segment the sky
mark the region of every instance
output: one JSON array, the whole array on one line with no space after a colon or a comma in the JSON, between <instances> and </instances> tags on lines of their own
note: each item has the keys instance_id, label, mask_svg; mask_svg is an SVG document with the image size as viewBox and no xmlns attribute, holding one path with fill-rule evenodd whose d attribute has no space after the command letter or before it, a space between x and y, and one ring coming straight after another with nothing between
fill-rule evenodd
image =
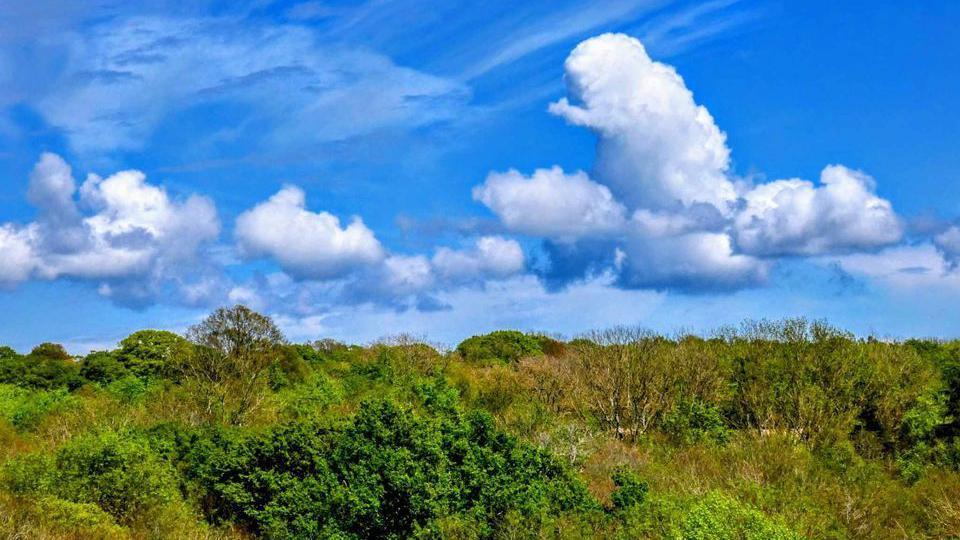
<instances>
[{"instance_id":1,"label":"sky","mask_svg":"<svg viewBox=\"0 0 960 540\"><path fill-rule=\"evenodd\" d=\"M229 1L0 0L0 341L24 352L41 341L58 341L77 354L110 347L137 328L183 330L219 306L242 303L271 316L293 342L331 337L361 343L404 332L450 346L471 335L505 327L570 336L611 325L638 325L664 332L706 332L747 319L797 317L823 319L861 335L951 338L960 333L960 122L960 3L947 1L899 3L754 0L575 0L458 3L426 0L312 1Z\"/></svg>"}]
</instances>

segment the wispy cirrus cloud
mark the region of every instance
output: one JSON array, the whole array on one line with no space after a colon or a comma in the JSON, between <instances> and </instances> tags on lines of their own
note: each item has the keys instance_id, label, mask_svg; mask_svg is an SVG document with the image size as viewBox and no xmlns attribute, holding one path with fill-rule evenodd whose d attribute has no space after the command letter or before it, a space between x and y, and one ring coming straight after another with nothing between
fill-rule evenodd
<instances>
[{"instance_id":1,"label":"wispy cirrus cloud","mask_svg":"<svg viewBox=\"0 0 960 540\"><path fill-rule=\"evenodd\" d=\"M142 16L111 19L81 32L71 32L59 37L67 56L55 82L27 100L51 124L63 130L75 151L86 156L141 148L160 124L179 112L207 108L212 116L207 136L231 127L234 138L247 137L250 143L290 149L359 136L394 127L413 128L452 118L470 99L470 90L461 84L398 65L387 57L369 50L329 43L309 27L248 22L241 24L227 17L197 17L175 18Z\"/></svg>"}]
</instances>

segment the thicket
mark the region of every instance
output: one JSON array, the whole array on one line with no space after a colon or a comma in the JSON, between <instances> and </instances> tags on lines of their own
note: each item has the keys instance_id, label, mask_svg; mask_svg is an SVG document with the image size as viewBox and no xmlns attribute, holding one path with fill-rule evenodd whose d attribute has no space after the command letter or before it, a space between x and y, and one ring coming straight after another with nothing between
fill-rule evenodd
<instances>
[{"instance_id":1,"label":"thicket","mask_svg":"<svg viewBox=\"0 0 960 540\"><path fill-rule=\"evenodd\" d=\"M567 341L508 330L474 337L447 352L405 335L360 347L329 340L290 345L269 318L241 306L218 310L183 336L156 330L137 331L113 349L73 358L59 345L45 343L25 355L0 347L0 535L11 538L720 538L950 538L960 536L960 343L932 340L887 341L858 338L823 323L798 320L749 323L708 336L662 336L627 326L594 332Z\"/></svg>"}]
</instances>

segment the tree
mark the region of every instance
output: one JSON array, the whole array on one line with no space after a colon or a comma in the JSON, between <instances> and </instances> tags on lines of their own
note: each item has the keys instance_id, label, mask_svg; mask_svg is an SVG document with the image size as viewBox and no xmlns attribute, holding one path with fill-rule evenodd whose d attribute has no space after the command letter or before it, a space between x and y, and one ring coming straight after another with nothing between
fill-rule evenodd
<instances>
[{"instance_id":1,"label":"tree","mask_svg":"<svg viewBox=\"0 0 960 540\"><path fill-rule=\"evenodd\" d=\"M257 313L242 305L231 307L218 309L200 323L190 328L186 337L196 346L193 354L189 355L182 364L182 371L185 381L198 385L197 396L203 401L206 412L212 418L236 425L242 424L247 416L262 400L267 389L268 377L270 365L283 357L285 338L269 317Z\"/></svg>"},{"instance_id":2,"label":"tree","mask_svg":"<svg viewBox=\"0 0 960 540\"><path fill-rule=\"evenodd\" d=\"M7 383L29 388L46 389L52 389L66 387L72 390L81 387L83 382L79 375L79 366L60 344L44 343L34 348L28 355L22 356L6 347L0 350L0 383Z\"/></svg>"},{"instance_id":3,"label":"tree","mask_svg":"<svg viewBox=\"0 0 960 540\"><path fill-rule=\"evenodd\" d=\"M126 369L137 376L144 377L168 375L176 370L176 364L191 354L191 344L182 337L172 332L159 330L142 330L133 333L122 341L117 355L120 362Z\"/></svg>"}]
</instances>

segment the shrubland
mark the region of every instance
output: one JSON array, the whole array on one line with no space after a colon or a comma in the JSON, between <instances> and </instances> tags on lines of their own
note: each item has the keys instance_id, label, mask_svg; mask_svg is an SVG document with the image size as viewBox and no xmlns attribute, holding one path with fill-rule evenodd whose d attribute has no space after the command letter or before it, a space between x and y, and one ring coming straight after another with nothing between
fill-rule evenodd
<instances>
[{"instance_id":1,"label":"shrubland","mask_svg":"<svg viewBox=\"0 0 960 540\"><path fill-rule=\"evenodd\" d=\"M960 343L934 340L891 341L857 337L820 322L796 320L749 322L708 336L663 336L628 326L596 331L568 340L510 330L471 337L450 351L404 335L360 347L327 339L291 345L268 317L239 306L218 310L183 336L156 330L137 331L113 349L74 358L56 344L44 343L25 354L0 346L0 535L10 538L670 538L711 539L828 538L952 538L960 535Z\"/></svg>"}]
</instances>

